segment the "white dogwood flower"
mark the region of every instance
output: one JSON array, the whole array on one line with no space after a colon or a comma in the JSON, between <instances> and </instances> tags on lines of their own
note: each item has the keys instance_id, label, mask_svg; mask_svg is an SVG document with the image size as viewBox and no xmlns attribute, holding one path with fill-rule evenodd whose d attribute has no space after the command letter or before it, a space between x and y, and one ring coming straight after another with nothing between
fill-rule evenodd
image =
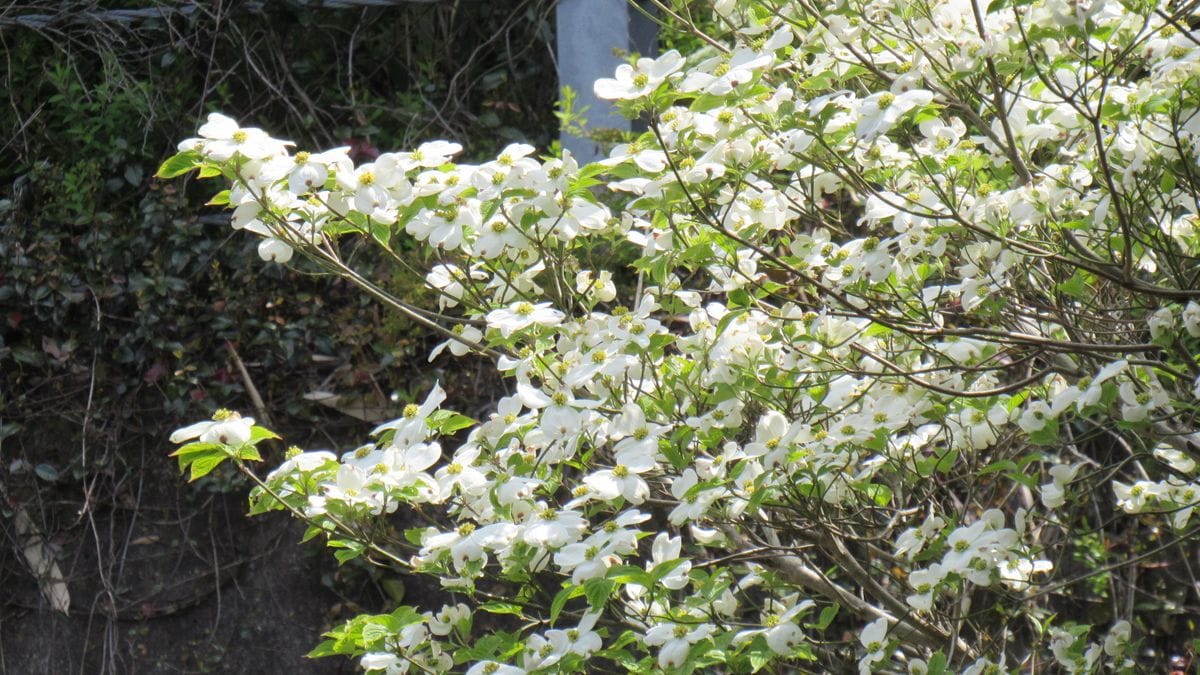
<instances>
[{"instance_id":1,"label":"white dogwood flower","mask_svg":"<svg viewBox=\"0 0 1200 675\"><path fill-rule=\"evenodd\" d=\"M610 100L633 99L645 96L656 89L659 85L683 66L683 57L675 50L671 50L655 59L644 57L638 59L635 65L625 64L618 66L614 78L602 78L595 81L594 91L597 97Z\"/></svg>"}]
</instances>

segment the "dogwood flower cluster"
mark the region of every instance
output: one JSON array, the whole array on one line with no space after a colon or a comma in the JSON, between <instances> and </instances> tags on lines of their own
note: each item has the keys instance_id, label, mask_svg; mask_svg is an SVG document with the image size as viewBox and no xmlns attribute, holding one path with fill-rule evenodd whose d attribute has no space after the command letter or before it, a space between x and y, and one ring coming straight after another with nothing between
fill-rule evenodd
<instances>
[{"instance_id":1,"label":"dogwood flower cluster","mask_svg":"<svg viewBox=\"0 0 1200 675\"><path fill-rule=\"evenodd\" d=\"M1188 526L1196 506L1200 506L1200 483L1197 479L1197 463L1188 453L1169 446L1162 445L1154 449L1154 456L1171 470L1173 475L1164 480L1137 480L1130 483L1114 480L1112 486L1116 499L1116 505L1128 514L1161 513L1168 515L1171 525L1180 531Z\"/></svg>"},{"instance_id":2,"label":"dogwood flower cluster","mask_svg":"<svg viewBox=\"0 0 1200 675\"><path fill-rule=\"evenodd\" d=\"M1083 624L1069 625L1051 630L1051 652L1055 661L1068 673L1087 673L1096 672L1097 668L1102 664L1112 672L1134 672L1135 663L1130 655L1132 625L1127 621L1121 620L1113 624L1106 633L1102 642L1088 642L1087 637L1091 627Z\"/></svg>"},{"instance_id":3,"label":"dogwood flower cluster","mask_svg":"<svg viewBox=\"0 0 1200 675\"><path fill-rule=\"evenodd\" d=\"M293 452L255 491L255 510L288 509L348 560L360 556L432 577L463 603L357 618L322 648L356 656L369 672L567 673L595 668L598 658L635 670L810 668L875 670L925 672L937 661L968 673L1031 665L1050 657L1069 670L1128 666L1135 617L1116 617L1102 646L1040 588L1076 593L1080 584L1054 585L1074 550L1071 529L1093 531L1098 509L1162 516L1183 531L1198 501L1196 428L1200 187L1200 37L1172 7L1095 2L860 1L822 5L719 1L712 8L730 28L696 53L637 58L596 84L596 93L649 125L590 166L516 142L481 164L454 161L463 147L439 140L354 165L345 148L308 153L216 113L162 170L167 177L194 168L226 178L233 226L259 236L262 259L285 263L296 254L401 309L408 305L356 273L333 242L355 235L394 254L415 243L433 260L423 277L438 307L408 312L444 337L429 359L484 354L510 384L485 420L449 412L440 386L349 452ZM253 420L228 416L184 428L171 437L236 449L250 440ZM483 612L521 619L485 639L470 618ZM1031 629L1010 624L1005 608L1064 622ZM859 630L857 645L831 649L845 630Z\"/></svg>"}]
</instances>

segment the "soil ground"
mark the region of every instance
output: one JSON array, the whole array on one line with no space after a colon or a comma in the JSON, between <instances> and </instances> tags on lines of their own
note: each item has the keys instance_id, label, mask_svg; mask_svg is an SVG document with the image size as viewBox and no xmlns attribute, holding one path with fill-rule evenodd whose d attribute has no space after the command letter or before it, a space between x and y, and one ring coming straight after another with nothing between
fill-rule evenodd
<instances>
[{"instance_id":1,"label":"soil ground","mask_svg":"<svg viewBox=\"0 0 1200 675\"><path fill-rule=\"evenodd\" d=\"M23 419L24 432L5 439L0 454L0 675L37 675L155 673L351 673L357 670L354 660L337 657L313 660L303 657L321 641L321 634L360 613L391 611L397 586L380 580L401 581L407 604L435 610L448 600L437 584L352 562L340 568L319 540L302 543L303 525L281 513L247 517L249 482L227 465L191 485L179 473L166 438L171 429L88 422L87 471L83 467L79 416L61 412L79 407L72 389L64 386L58 414L49 405ZM456 368L417 375L403 367L407 383L423 397L437 378L447 390L449 407L481 419L505 386L479 363L454 362ZM330 409L320 409L305 419L283 418L278 429L287 440L309 448L330 447L344 451L363 441L372 425ZM15 527L20 511L33 524L45 554L57 562L70 598L69 613L56 612L25 557L31 539ZM283 447L265 447L265 470L278 461ZM396 527L411 526L398 513ZM43 467L64 467L47 476Z\"/></svg>"},{"instance_id":2,"label":"soil ground","mask_svg":"<svg viewBox=\"0 0 1200 675\"><path fill-rule=\"evenodd\" d=\"M353 673L353 663L339 659L307 660L303 655L317 643L320 634L340 619L335 613L346 604L321 581L334 575L333 564L318 544L299 545L301 528L279 513L247 520L243 494L212 494L189 510L142 505L137 509L98 509L52 539L71 598L70 615L52 611L37 582L16 557L14 547L4 547L3 605L0 609L0 672L24 675L80 673ZM186 504L193 495L183 493L177 503Z\"/></svg>"}]
</instances>

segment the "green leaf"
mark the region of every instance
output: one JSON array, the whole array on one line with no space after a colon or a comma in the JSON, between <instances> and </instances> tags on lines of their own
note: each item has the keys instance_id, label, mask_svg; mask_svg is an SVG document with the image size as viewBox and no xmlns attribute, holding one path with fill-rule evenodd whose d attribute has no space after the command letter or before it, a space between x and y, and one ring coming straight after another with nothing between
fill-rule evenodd
<instances>
[{"instance_id":1,"label":"green leaf","mask_svg":"<svg viewBox=\"0 0 1200 675\"><path fill-rule=\"evenodd\" d=\"M495 659L504 651L516 643L516 637L512 633L498 631L477 639L471 647L456 651L454 655L454 662L460 664L469 661L478 661Z\"/></svg>"},{"instance_id":2,"label":"green leaf","mask_svg":"<svg viewBox=\"0 0 1200 675\"><path fill-rule=\"evenodd\" d=\"M978 476L986 475L994 473L1011 472L1019 470L1016 463L1010 460L1001 460L993 462L978 470Z\"/></svg>"},{"instance_id":3,"label":"green leaf","mask_svg":"<svg viewBox=\"0 0 1200 675\"><path fill-rule=\"evenodd\" d=\"M731 310L736 307L741 308L749 307L752 303L751 297L745 289L741 288L736 288L728 293L727 298L727 304Z\"/></svg>"},{"instance_id":4,"label":"green leaf","mask_svg":"<svg viewBox=\"0 0 1200 675\"><path fill-rule=\"evenodd\" d=\"M456 412L445 410L437 410L428 417L426 425L442 434L449 435L466 428L476 425L477 421L469 417Z\"/></svg>"},{"instance_id":5,"label":"green leaf","mask_svg":"<svg viewBox=\"0 0 1200 675\"><path fill-rule=\"evenodd\" d=\"M425 532L425 528L409 528L404 530L404 536L405 540L412 544L419 546L422 544L422 540Z\"/></svg>"},{"instance_id":6,"label":"green leaf","mask_svg":"<svg viewBox=\"0 0 1200 675\"><path fill-rule=\"evenodd\" d=\"M1032 393L1031 389L1022 389L1011 396L1006 403L1006 408L1010 413L1018 408L1029 398Z\"/></svg>"},{"instance_id":7,"label":"green leaf","mask_svg":"<svg viewBox=\"0 0 1200 675\"><path fill-rule=\"evenodd\" d=\"M948 658L943 652L939 650L932 655L928 661L927 670L928 675L945 675L948 671Z\"/></svg>"},{"instance_id":8,"label":"green leaf","mask_svg":"<svg viewBox=\"0 0 1200 675\"><path fill-rule=\"evenodd\" d=\"M344 564L349 561L360 557L365 549L365 545L360 542L349 540L332 540L328 543L328 547L342 549L335 552L334 556L340 565Z\"/></svg>"},{"instance_id":9,"label":"green leaf","mask_svg":"<svg viewBox=\"0 0 1200 675\"><path fill-rule=\"evenodd\" d=\"M576 173L571 177L569 185L569 193L573 195L579 195L590 194L586 189L603 183L597 177L609 171L609 167L596 163L581 166Z\"/></svg>"},{"instance_id":10,"label":"green leaf","mask_svg":"<svg viewBox=\"0 0 1200 675\"><path fill-rule=\"evenodd\" d=\"M800 84L801 88L808 90L822 91L831 88L833 81L833 75L831 71L825 71L806 80Z\"/></svg>"},{"instance_id":11,"label":"green leaf","mask_svg":"<svg viewBox=\"0 0 1200 675\"><path fill-rule=\"evenodd\" d=\"M939 118L940 105L930 104L915 109L912 113L913 122L918 124Z\"/></svg>"},{"instance_id":12,"label":"green leaf","mask_svg":"<svg viewBox=\"0 0 1200 675\"><path fill-rule=\"evenodd\" d=\"M638 672L638 660L628 650L620 649L606 649L595 653L596 657L612 661L624 668L629 672ZM650 669L642 669L647 671Z\"/></svg>"},{"instance_id":13,"label":"green leaf","mask_svg":"<svg viewBox=\"0 0 1200 675\"><path fill-rule=\"evenodd\" d=\"M876 337L893 334L893 329L881 324L873 323L863 332L866 337Z\"/></svg>"},{"instance_id":14,"label":"green leaf","mask_svg":"<svg viewBox=\"0 0 1200 675\"><path fill-rule=\"evenodd\" d=\"M877 506L884 507L891 503L893 494L892 490L885 485L872 483L864 486L863 491Z\"/></svg>"},{"instance_id":15,"label":"green leaf","mask_svg":"<svg viewBox=\"0 0 1200 675\"><path fill-rule=\"evenodd\" d=\"M22 425L12 422L13 423L0 424L0 441L8 437L13 436L23 429Z\"/></svg>"},{"instance_id":16,"label":"green leaf","mask_svg":"<svg viewBox=\"0 0 1200 675\"><path fill-rule=\"evenodd\" d=\"M399 607L389 615L394 625L397 630L409 625L422 622L425 616L412 607L406 605Z\"/></svg>"},{"instance_id":17,"label":"green leaf","mask_svg":"<svg viewBox=\"0 0 1200 675\"><path fill-rule=\"evenodd\" d=\"M747 654L752 670L755 672L759 671L769 664L773 657L772 653L768 650L759 648L751 651Z\"/></svg>"},{"instance_id":18,"label":"green leaf","mask_svg":"<svg viewBox=\"0 0 1200 675\"><path fill-rule=\"evenodd\" d=\"M891 433L887 429L881 428L876 430L872 438L863 442L863 446L876 452L883 453L887 446L887 444L891 437Z\"/></svg>"},{"instance_id":19,"label":"green leaf","mask_svg":"<svg viewBox=\"0 0 1200 675\"><path fill-rule=\"evenodd\" d=\"M191 474L188 482L192 482L210 473L225 460L229 458L223 451L218 453L201 456L190 463Z\"/></svg>"},{"instance_id":20,"label":"green leaf","mask_svg":"<svg viewBox=\"0 0 1200 675\"><path fill-rule=\"evenodd\" d=\"M381 642L394 634L394 631L387 626L379 623L370 622L363 626L362 633L362 642L364 647L367 647L373 643Z\"/></svg>"},{"instance_id":21,"label":"green leaf","mask_svg":"<svg viewBox=\"0 0 1200 675\"><path fill-rule=\"evenodd\" d=\"M657 565L652 569L651 574L653 582L657 582L670 574L673 570L687 561L681 558L675 558L677 559L667 560ZM648 584L642 584L648 586Z\"/></svg>"},{"instance_id":22,"label":"green leaf","mask_svg":"<svg viewBox=\"0 0 1200 675\"><path fill-rule=\"evenodd\" d=\"M230 458L226 448L222 444L194 442L184 445L169 455L178 458L179 467L181 472L191 470L189 481L194 481L213 471L223 460Z\"/></svg>"},{"instance_id":23,"label":"green leaf","mask_svg":"<svg viewBox=\"0 0 1200 675\"><path fill-rule=\"evenodd\" d=\"M1171 104L1171 100L1165 96L1158 94L1152 96L1141 104L1139 111L1142 115L1150 115L1156 113L1169 111Z\"/></svg>"},{"instance_id":24,"label":"green leaf","mask_svg":"<svg viewBox=\"0 0 1200 675\"><path fill-rule=\"evenodd\" d=\"M585 582L584 587L584 595L587 597L589 604L593 610L600 610L605 606L616 585L613 581L601 578L599 579L591 579Z\"/></svg>"},{"instance_id":25,"label":"green leaf","mask_svg":"<svg viewBox=\"0 0 1200 675\"><path fill-rule=\"evenodd\" d=\"M224 451L224 446L218 443L202 442L192 442L182 446L168 456L175 457L180 457L181 465L185 458L189 461L194 457L203 455L215 451Z\"/></svg>"},{"instance_id":26,"label":"green leaf","mask_svg":"<svg viewBox=\"0 0 1200 675\"><path fill-rule=\"evenodd\" d=\"M740 308L729 311L719 320L716 329L716 335L722 335L726 331L729 325L740 317L748 313L749 309L745 307Z\"/></svg>"},{"instance_id":27,"label":"green leaf","mask_svg":"<svg viewBox=\"0 0 1200 675\"><path fill-rule=\"evenodd\" d=\"M53 465L42 463L35 466L35 474L40 478L48 482L54 482L58 480L59 476L59 472Z\"/></svg>"},{"instance_id":28,"label":"green leaf","mask_svg":"<svg viewBox=\"0 0 1200 675\"><path fill-rule=\"evenodd\" d=\"M279 435L272 431L263 427L255 425L257 426L252 426L249 443L256 444L262 440L269 439L281 439Z\"/></svg>"},{"instance_id":29,"label":"green leaf","mask_svg":"<svg viewBox=\"0 0 1200 675\"><path fill-rule=\"evenodd\" d=\"M655 579L651 574L639 567L624 565L615 565L609 568L606 574L606 578L619 585L636 584L648 588L653 586Z\"/></svg>"},{"instance_id":30,"label":"green leaf","mask_svg":"<svg viewBox=\"0 0 1200 675\"><path fill-rule=\"evenodd\" d=\"M1160 190L1164 193L1171 193L1175 188L1177 183L1173 171L1165 171L1161 176L1159 184Z\"/></svg>"},{"instance_id":31,"label":"green leaf","mask_svg":"<svg viewBox=\"0 0 1200 675\"><path fill-rule=\"evenodd\" d=\"M513 603L498 601L491 601L481 604L479 607L480 610L495 614L507 614L517 616L523 616L523 608L519 605Z\"/></svg>"},{"instance_id":32,"label":"green leaf","mask_svg":"<svg viewBox=\"0 0 1200 675\"><path fill-rule=\"evenodd\" d=\"M959 455L959 451L955 449L950 449L939 457L937 462L934 467L935 471L942 474L948 474L953 469Z\"/></svg>"},{"instance_id":33,"label":"green leaf","mask_svg":"<svg viewBox=\"0 0 1200 675\"><path fill-rule=\"evenodd\" d=\"M1043 428L1028 434L1029 441L1038 445L1056 445L1059 441L1059 424L1057 419L1047 418L1045 426Z\"/></svg>"},{"instance_id":34,"label":"green leaf","mask_svg":"<svg viewBox=\"0 0 1200 675\"><path fill-rule=\"evenodd\" d=\"M203 160L200 154L197 151L191 150L180 152L164 161L156 173L156 177L163 179L169 179L177 177L186 173L201 165Z\"/></svg>"},{"instance_id":35,"label":"green leaf","mask_svg":"<svg viewBox=\"0 0 1200 675\"><path fill-rule=\"evenodd\" d=\"M1089 297L1094 294L1091 290L1091 285L1096 278L1093 274L1080 270L1076 270L1069 279L1058 284L1057 289L1061 292L1077 299L1083 299Z\"/></svg>"},{"instance_id":36,"label":"green leaf","mask_svg":"<svg viewBox=\"0 0 1200 675\"><path fill-rule=\"evenodd\" d=\"M836 603L824 608L821 612L816 623L812 626L818 630L824 630L828 628L836 617L840 609L840 605Z\"/></svg>"},{"instance_id":37,"label":"green leaf","mask_svg":"<svg viewBox=\"0 0 1200 675\"><path fill-rule=\"evenodd\" d=\"M580 596L584 594L584 587L575 585L567 585L557 593L551 604L549 619L551 626L555 623L567 601Z\"/></svg>"},{"instance_id":38,"label":"green leaf","mask_svg":"<svg viewBox=\"0 0 1200 675\"><path fill-rule=\"evenodd\" d=\"M339 655L345 653L337 650L338 641L333 640L327 640L322 642L306 654L306 658L318 658Z\"/></svg>"},{"instance_id":39,"label":"green leaf","mask_svg":"<svg viewBox=\"0 0 1200 675\"><path fill-rule=\"evenodd\" d=\"M373 238L386 250L391 250L390 243L392 233L391 226L371 220L370 225L370 232Z\"/></svg>"},{"instance_id":40,"label":"green leaf","mask_svg":"<svg viewBox=\"0 0 1200 675\"><path fill-rule=\"evenodd\" d=\"M929 477L937 473L947 474L953 467L957 459L958 453L955 449L951 449L940 455L918 459L916 462L917 473L922 477Z\"/></svg>"}]
</instances>

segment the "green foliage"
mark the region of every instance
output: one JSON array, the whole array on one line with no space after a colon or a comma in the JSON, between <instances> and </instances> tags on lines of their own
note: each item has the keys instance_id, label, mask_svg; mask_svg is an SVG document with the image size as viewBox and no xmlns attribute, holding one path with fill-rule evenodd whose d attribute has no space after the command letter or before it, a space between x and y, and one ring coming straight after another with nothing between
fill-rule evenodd
<instances>
[{"instance_id":1,"label":"green foliage","mask_svg":"<svg viewBox=\"0 0 1200 675\"><path fill-rule=\"evenodd\" d=\"M668 0L666 4L674 14L685 21L679 21L669 15L659 13L655 16L661 27L660 42L663 51L674 49L684 54L695 53L705 49L707 45L706 41L699 36L693 28L697 29L705 35L719 35L727 31L727 26L713 13L711 0Z\"/></svg>"},{"instance_id":2,"label":"green foliage","mask_svg":"<svg viewBox=\"0 0 1200 675\"><path fill-rule=\"evenodd\" d=\"M385 649L384 640L399 631L404 627L419 622L422 617L410 607L402 606L390 614L370 615L360 615L325 634L328 639L320 644L307 655L311 658L334 655L359 655L373 649L380 650Z\"/></svg>"},{"instance_id":3,"label":"green foliage","mask_svg":"<svg viewBox=\"0 0 1200 675\"><path fill-rule=\"evenodd\" d=\"M248 442L233 446L220 443L198 441L183 445L170 456L177 457L181 473L190 470L189 481L193 482L213 471L226 460L232 459L239 463L247 461L263 461L256 446L263 441L269 439L279 439L278 435L261 426L253 426Z\"/></svg>"},{"instance_id":4,"label":"green foliage","mask_svg":"<svg viewBox=\"0 0 1200 675\"><path fill-rule=\"evenodd\" d=\"M380 369L413 355L428 337L403 318L379 318L368 300L339 292L335 283L280 269L249 271L253 246L215 234L222 226L222 216L195 216L198 205L225 203L208 185L163 186L151 178L156 164L208 109L253 112L306 146L350 144L357 159L436 134L458 138L482 157L512 138L544 143L557 128L551 110L553 72L544 59L550 3L538 1L511 8L482 3L457 8L422 6L356 12L273 6L255 14L236 7L220 17L202 12L161 21L101 26L119 32L124 41L108 40L98 25L64 25L70 38L20 27L6 43L5 104L0 111L0 261L0 391L0 413L20 421L36 408L38 383L97 363L97 406L121 421L144 405L168 412L167 427L198 400L228 400L241 394L242 380L228 361L227 340L254 364L256 384L289 415L310 414L293 380L310 355L347 351L356 387ZM420 300L429 293L411 279L381 271L380 280L396 294ZM175 178L193 167L196 158L185 153L156 177ZM476 46L464 64L461 44ZM11 13L31 12L17 4Z\"/></svg>"}]
</instances>

